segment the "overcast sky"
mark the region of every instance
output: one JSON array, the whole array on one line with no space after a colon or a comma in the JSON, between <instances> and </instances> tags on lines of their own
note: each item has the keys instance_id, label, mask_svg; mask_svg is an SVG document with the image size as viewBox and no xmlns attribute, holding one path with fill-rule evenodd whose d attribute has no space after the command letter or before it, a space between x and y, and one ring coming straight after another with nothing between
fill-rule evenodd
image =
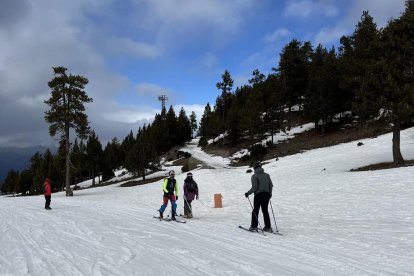
<instances>
[{"instance_id":1,"label":"overcast sky","mask_svg":"<svg viewBox=\"0 0 414 276\"><path fill-rule=\"evenodd\" d=\"M48 126L44 120L44 113L48 108L44 103L51 93L46 83L53 77L52 66L63 66L68 68L68 73L83 75L90 80L85 90L94 102L86 105L91 126L104 144L114 136L121 140L132 130L136 133L139 126L153 119L154 115L161 111L157 96L165 93L169 98L167 105L173 105L177 114L182 105L188 114L195 110L199 119L207 102L213 103L220 92L215 87L225 69L229 70L237 86L246 84L253 70L257 68L267 75L277 65L281 48L294 38L303 41L311 41L313 45L321 43L328 47L337 46L340 36L352 34L363 10L368 10L380 28L392 17L398 17L404 9L404 0L289 0L284 1L262 0L117 0L31 0L0 0L0 147L24 147L36 145L49 145L53 142L48 133Z\"/></svg>"}]
</instances>

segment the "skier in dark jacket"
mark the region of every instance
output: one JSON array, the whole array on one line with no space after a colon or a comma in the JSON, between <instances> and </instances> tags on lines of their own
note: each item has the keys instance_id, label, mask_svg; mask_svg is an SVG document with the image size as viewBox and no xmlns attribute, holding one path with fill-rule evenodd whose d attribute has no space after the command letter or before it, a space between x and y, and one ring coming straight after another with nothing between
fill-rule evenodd
<instances>
[{"instance_id":1,"label":"skier in dark jacket","mask_svg":"<svg viewBox=\"0 0 414 276\"><path fill-rule=\"evenodd\" d=\"M171 201L172 209L172 220L175 220L176 212L176 206L177 208L176 200L178 200L178 187L177 182L175 178L174 179L175 175L174 169L169 172L169 178L164 179L163 188L164 193L163 200L163 204L160 208L159 211L161 220L163 217L163 212L164 212L169 200ZM174 194L175 191L175 196Z\"/></svg>"},{"instance_id":2,"label":"skier in dark jacket","mask_svg":"<svg viewBox=\"0 0 414 276\"><path fill-rule=\"evenodd\" d=\"M45 209L50 210L51 210L50 206L51 200L51 190L50 179L48 178L47 177L43 185L44 187L44 194L46 202L45 203Z\"/></svg>"},{"instance_id":3,"label":"skier in dark jacket","mask_svg":"<svg viewBox=\"0 0 414 276\"><path fill-rule=\"evenodd\" d=\"M257 231L259 212L261 207L264 219L265 226L262 230L268 232L273 232L268 211L268 207L269 201L272 196L273 184L270 178L269 174L265 173L259 161L254 166L254 173L251 178L252 187L249 191L245 193L246 199L250 194L254 193L254 201L252 214L251 221L250 231Z\"/></svg>"},{"instance_id":4,"label":"skier in dark jacket","mask_svg":"<svg viewBox=\"0 0 414 276\"><path fill-rule=\"evenodd\" d=\"M199 195L198 186L194 179L193 180L193 175L191 172L187 173L187 177L184 181L184 187L183 185L184 195L184 216L187 218L193 218L191 202L196 198L198 201Z\"/></svg>"}]
</instances>

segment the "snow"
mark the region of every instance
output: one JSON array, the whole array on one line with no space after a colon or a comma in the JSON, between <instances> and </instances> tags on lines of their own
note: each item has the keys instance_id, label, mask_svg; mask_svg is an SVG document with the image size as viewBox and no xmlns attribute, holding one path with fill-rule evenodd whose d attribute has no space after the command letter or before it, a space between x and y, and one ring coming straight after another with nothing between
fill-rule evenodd
<instances>
[{"instance_id":1,"label":"snow","mask_svg":"<svg viewBox=\"0 0 414 276\"><path fill-rule=\"evenodd\" d=\"M358 147L356 141L331 147L313 150L269 162L263 167L271 176L275 186L272 199L278 229L284 236L257 234L238 229L238 225L249 226L251 206L243 194L250 188L250 174L246 173L247 167L235 168L228 167L230 160L202 152L195 140L184 149L214 168L193 170L194 177L200 188L200 200L192 202L195 219L183 224L154 220L162 200L161 181L133 187L119 187L122 183L97 188L75 191L75 197L65 197L64 193L52 194L52 211L43 210L44 196L20 197L0 197L0 245L0 275L373 275L414 275L414 188L413 181L414 167L351 173L350 169L374 163L392 161L391 147L392 135L387 134L376 138L361 140L365 145ZM405 159L414 159L414 128L401 132L401 148ZM223 197L223 208L213 209L213 195L220 192ZM176 169L181 192L185 175ZM183 212L183 201L180 193L178 204L179 213ZM272 227L274 221L271 213Z\"/></svg>"},{"instance_id":2,"label":"snow","mask_svg":"<svg viewBox=\"0 0 414 276\"><path fill-rule=\"evenodd\" d=\"M228 136L228 133L226 132L223 134L221 134L216 137L212 139L209 139L207 142L207 144L211 144L218 140L222 139Z\"/></svg>"}]
</instances>

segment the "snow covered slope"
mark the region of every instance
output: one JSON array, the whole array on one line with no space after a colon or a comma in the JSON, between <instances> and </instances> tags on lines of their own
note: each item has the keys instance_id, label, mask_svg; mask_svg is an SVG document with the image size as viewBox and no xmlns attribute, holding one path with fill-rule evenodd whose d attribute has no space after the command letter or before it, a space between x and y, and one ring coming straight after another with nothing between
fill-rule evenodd
<instances>
[{"instance_id":1,"label":"snow covered slope","mask_svg":"<svg viewBox=\"0 0 414 276\"><path fill-rule=\"evenodd\" d=\"M237 168L228 167L229 161L218 157L210 157L192 144L185 149L215 168L194 171L194 177L200 187L200 200L193 203L195 219L183 224L152 219L162 200L161 181L141 186L122 188L118 184L99 188L76 191L74 198L66 198L63 193L52 194L52 211L43 210L44 200L43 196L25 197L0 197L0 275L414 275L414 167L367 172L349 172L350 169L378 162L391 161L391 133L377 138L363 140L364 146L358 148L355 142L314 150L280 159L263 167L270 174L275 185L272 201L278 228L285 236L263 235L238 229L238 225L249 226L251 206L243 194L250 188L250 174L246 173L247 167ZM414 128L402 132L402 153L406 159L414 159ZM223 209L212 209L214 193L221 193L223 197ZM184 212L181 194L179 200L179 213ZM177 174L181 189L185 175Z\"/></svg>"}]
</instances>

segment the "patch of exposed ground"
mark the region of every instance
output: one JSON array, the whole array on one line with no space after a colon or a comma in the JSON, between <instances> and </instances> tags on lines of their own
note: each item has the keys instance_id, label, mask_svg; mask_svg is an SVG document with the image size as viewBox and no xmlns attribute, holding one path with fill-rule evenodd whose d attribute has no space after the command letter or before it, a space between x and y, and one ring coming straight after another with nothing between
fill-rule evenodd
<instances>
[{"instance_id":1,"label":"patch of exposed ground","mask_svg":"<svg viewBox=\"0 0 414 276\"><path fill-rule=\"evenodd\" d=\"M154 182L162 179L166 177L163 176L159 176L161 177L150 178L152 179L139 180L135 180L129 181L120 185L120 187L130 187L139 185L143 185L145 184Z\"/></svg>"},{"instance_id":2,"label":"patch of exposed ground","mask_svg":"<svg viewBox=\"0 0 414 276\"><path fill-rule=\"evenodd\" d=\"M359 168L355 169L351 169L351 171L371 171L376 170L389 169L403 167L414 166L414 160L408 160L403 163L399 164L396 164L392 162L388 162L382 163L373 164Z\"/></svg>"},{"instance_id":3,"label":"patch of exposed ground","mask_svg":"<svg viewBox=\"0 0 414 276\"><path fill-rule=\"evenodd\" d=\"M306 132L295 135L295 137L281 142L268 147L268 153L261 158L263 161L299 153L318 148L333 146L341 143L345 143L353 141L358 142L358 140L369 138L374 138L378 136L389 132L390 130L383 125L377 124L359 128L355 127L345 128L340 125L334 125L329 127L323 135L318 131L314 129ZM235 146L226 145L226 142L222 140L214 144L203 147L203 150L209 153L227 157L240 150L260 141L260 139L245 141ZM250 159L251 160L239 160L231 165L238 166L250 165L254 160Z\"/></svg>"}]
</instances>

